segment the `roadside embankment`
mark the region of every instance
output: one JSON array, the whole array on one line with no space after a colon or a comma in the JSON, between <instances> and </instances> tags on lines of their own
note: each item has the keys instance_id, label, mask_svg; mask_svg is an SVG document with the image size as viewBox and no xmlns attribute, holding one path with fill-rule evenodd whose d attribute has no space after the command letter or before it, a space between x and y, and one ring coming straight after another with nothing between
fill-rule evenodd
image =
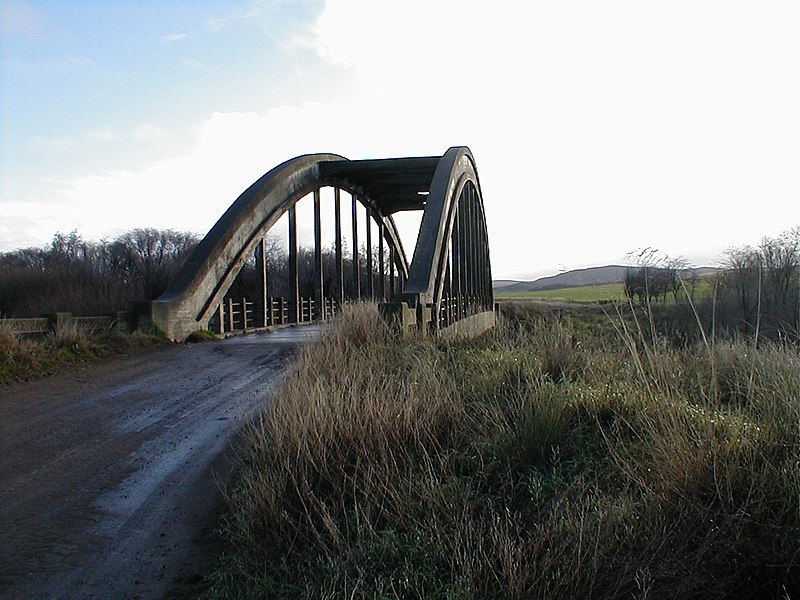
<instances>
[{"instance_id":1,"label":"roadside embankment","mask_svg":"<svg viewBox=\"0 0 800 600\"><path fill-rule=\"evenodd\" d=\"M265 416L248 430L244 467L222 522L225 547L209 596L219 598L237 597L662 598L782 598L800 595L800 510L800 451L796 431L800 416L800 358L796 348L727 340L674 344L631 315L581 321L579 311L553 316L529 304L509 308L501 326L478 339L454 341L389 335L370 306L344 313L321 343L307 347Z\"/></svg>"}]
</instances>

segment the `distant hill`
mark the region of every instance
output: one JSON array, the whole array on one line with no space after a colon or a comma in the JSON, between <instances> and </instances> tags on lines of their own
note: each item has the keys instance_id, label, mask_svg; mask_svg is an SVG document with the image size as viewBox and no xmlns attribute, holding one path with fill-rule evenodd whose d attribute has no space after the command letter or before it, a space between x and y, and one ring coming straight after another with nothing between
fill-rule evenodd
<instances>
[{"instance_id":1,"label":"distant hill","mask_svg":"<svg viewBox=\"0 0 800 600\"><path fill-rule=\"evenodd\" d=\"M504 288L507 286L517 284L521 282L514 280L493 280L493 289L496 291Z\"/></svg>"},{"instance_id":2,"label":"distant hill","mask_svg":"<svg viewBox=\"0 0 800 600\"><path fill-rule=\"evenodd\" d=\"M599 267L594 267L569 271L552 276L544 277L531 281L493 280L493 290L507 292L530 291L537 291L619 283L623 282L627 270L634 267L619 265L610 265ZM717 271L712 267L700 267L694 269L695 273L700 276Z\"/></svg>"}]
</instances>

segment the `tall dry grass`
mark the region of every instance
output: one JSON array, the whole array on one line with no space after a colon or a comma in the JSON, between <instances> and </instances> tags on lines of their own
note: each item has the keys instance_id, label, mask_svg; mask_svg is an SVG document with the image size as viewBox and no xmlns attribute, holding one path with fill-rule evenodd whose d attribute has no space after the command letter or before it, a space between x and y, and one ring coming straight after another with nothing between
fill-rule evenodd
<instances>
[{"instance_id":1,"label":"tall dry grass","mask_svg":"<svg viewBox=\"0 0 800 600\"><path fill-rule=\"evenodd\" d=\"M617 337L594 333L576 318L548 318L519 309L490 334L475 340L445 341L417 336L397 338L388 332L372 306L359 306L344 313L324 340L304 350L295 369L265 415L247 432L251 446L222 527L228 547L209 593L210 597L417 598L797 598L800 592L800 359L795 349L778 346L757 349L737 341L679 348L654 338L633 339L630 321Z\"/></svg>"}]
</instances>

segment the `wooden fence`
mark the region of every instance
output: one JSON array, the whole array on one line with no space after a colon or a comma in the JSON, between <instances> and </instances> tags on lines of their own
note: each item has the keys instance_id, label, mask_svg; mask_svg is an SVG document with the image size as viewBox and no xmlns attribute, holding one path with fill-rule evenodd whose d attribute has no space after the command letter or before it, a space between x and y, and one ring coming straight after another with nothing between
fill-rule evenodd
<instances>
[{"instance_id":1,"label":"wooden fence","mask_svg":"<svg viewBox=\"0 0 800 600\"><path fill-rule=\"evenodd\" d=\"M292 323L307 323L326 318L338 311L339 306L333 298L323 298L322 313L318 313L315 300L307 297L298 298L296 319L294 319L287 299L279 297L267 298L267 305L264 311L251 300L244 298L227 298L219 306L209 326L212 331L220 334L245 331ZM148 307L134 307L134 311L120 311L109 315L99 316L74 316L66 311L36 318L0 318L0 328L18 335L38 335L68 331L72 328L88 334L94 334L112 331L129 332L145 324L151 324Z\"/></svg>"},{"instance_id":2,"label":"wooden fence","mask_svg":"<svg viewBox=\"0 0 800 600\"><path fill-rule=\"evenodd\" d=\"M244 331L292 323L308 323L334 314L339 309L335 299L329 297L323 299L323 311L322 315L317 314L315 299L303 297L297 299L297 318L293 321L288 299L280 297L271 297L267 299L266 306L262 313L261 307L251 300L246 298L229 298L219 304L216 313L209 324L209 329L219 334L231 332Z\"/></svg>"},{"instance_id":3,"label":"wooden fence","mask_svg":"<svg viewBox=\"0 0 800 600\"><path fill-rule=\"evenodd\" d=\"M4 329L18 335L25 335L55 333L72 329L82 332L93 334L114 331L126 332L130 330L129 320L131 315L126 311L120 311L109 315L99 316L74 316L70 313L63 312L36 318L6 318L0 319L0 328Z\"/></svg>"}]
</instances>

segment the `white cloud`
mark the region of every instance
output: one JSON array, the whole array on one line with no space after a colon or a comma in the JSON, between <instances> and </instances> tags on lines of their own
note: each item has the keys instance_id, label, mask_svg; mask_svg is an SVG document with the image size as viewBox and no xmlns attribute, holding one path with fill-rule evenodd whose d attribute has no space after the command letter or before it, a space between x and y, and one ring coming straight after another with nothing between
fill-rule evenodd
<instances>
[{"instance_id":1,"label":"white cloud","mask_svg":"<svg viewBox=\"0 0 800 600\"><path fill-rule=\"evenodd\" d=\"M659 6L637 2L594 3L426 2L412 0L389 12L377 2L329 2L306 42L332 63L354 66L361 86L353 95L368 100L359 119L370 125L354 127L386 142L417 139L417 153L465 143L475 152L485 196L496 275L523 275L538 266L583 266L594 261L619 261L633 248L655 245L674 255L745 242L800 221L800 185L792 174L800 156L796 140L800 134L800 81L787 75L800 67L800 44L792 32L800 12L793 4L771 4L763 13L744 3L671 3Z\"/></svg>"},{"instance_id":2,"label":"white cloud","mask_svg":"<svg viewBox=\"0 0 800 600\"><path fill-rule=\"evenodd\" d=\"M136 128L133 134L134 139L149 141L152 140L159 142L164 141L167 137L164 131L156 126L149 123L143 123Z\"/></svg>"},{"instance_id":3,"label":"white cloud","mask_svg":"<svg viewBox=\"0 0 800 600\"><path fill-rule=\"evenodd\" d=\"M190 37L191 34L187 33L175 33L171 34L165 34L160 37L160 41L164 43L171 43L184 40Z\"/></svg>"},{"instance_id":4,"label":"white cloud","mask_svg":"<svg viewBox=\"0 0 800 600\"><path fill-rule=\"evenodd\" d=\"M26 3L16 2L4 2L0 4L0 31L3 37L14 35L21 35L27 37L34 38L40 36L44 30L46 25L46 19L40 11Z\"/></svg>"},{"instance_id":5,"label":"white cloud","mask_svg":"<svg viewBox=\"0 0 800 600\"><path fill-rule=\"evenodd\" d=\"M75 140L66 136L52 137L36 136L31 139L31 144L33 147L48 151L65 151L75 147Z\"/></svg>"},{"instance_id":6,"label":"white cloud","mask_svg":"<svg viewBox=\"0 0 800 600\"><path fill-rule=\"evenodd\" d=\"M633 248L653 246L669 254L709 263L707 249L752 242L800 223L800 184L795 175L800 158L800 83L794 75L800 67L800 40L794 33L799 7L775 2L753 11L749 3L677 2L661 5L637 2L462 2L410 0L388 11L384 3L330 0L309 34L296 38L334 65L346 65L355 76L338 101L265 110L261 113L218 112L198 126L192 150L137 171L100 174L73 179L65 191L49 190L68 204L60 218L91 238L145 225L205 232L238 195L264 172L287 159L309 152L334 152L352 158L442 154L451 145L469 145L475 154L485 196L495 276L500 277L619 261ZM208 27L262 15L269 6L257 3ZM163 131L145 123L129 136L160 143ZM345 84L332 78L324 83L332 89Z\"/></svg>"},{"instance_id":7,"label":"white cloud","mask_svg":"<svg viewBox=\"0 0 800 600\"><path fill-rule=\"evenodd\" d=\"M90 130L87 135L90 140L103 143L112 142L118 142L124 137L123 133L113 128L107 127L106 128L100 129Z\"/></svg>"},{"instance_id":8,"label":"white cloud","mask_svg":"<svg viewBox=\"0 0 800 600\"><path fill-rule=\"evenodd\" d=\"M259 22L263 23L269 21L269 19L280 12L284 13L288 12L287 7L291 10L298 11L308 2L298 2L298 0L250 0L248 3L219 17L208 19L206 25L209 31L214 32L222 30L235 23L244 21Z\"/></svg>"}]
</instances>

